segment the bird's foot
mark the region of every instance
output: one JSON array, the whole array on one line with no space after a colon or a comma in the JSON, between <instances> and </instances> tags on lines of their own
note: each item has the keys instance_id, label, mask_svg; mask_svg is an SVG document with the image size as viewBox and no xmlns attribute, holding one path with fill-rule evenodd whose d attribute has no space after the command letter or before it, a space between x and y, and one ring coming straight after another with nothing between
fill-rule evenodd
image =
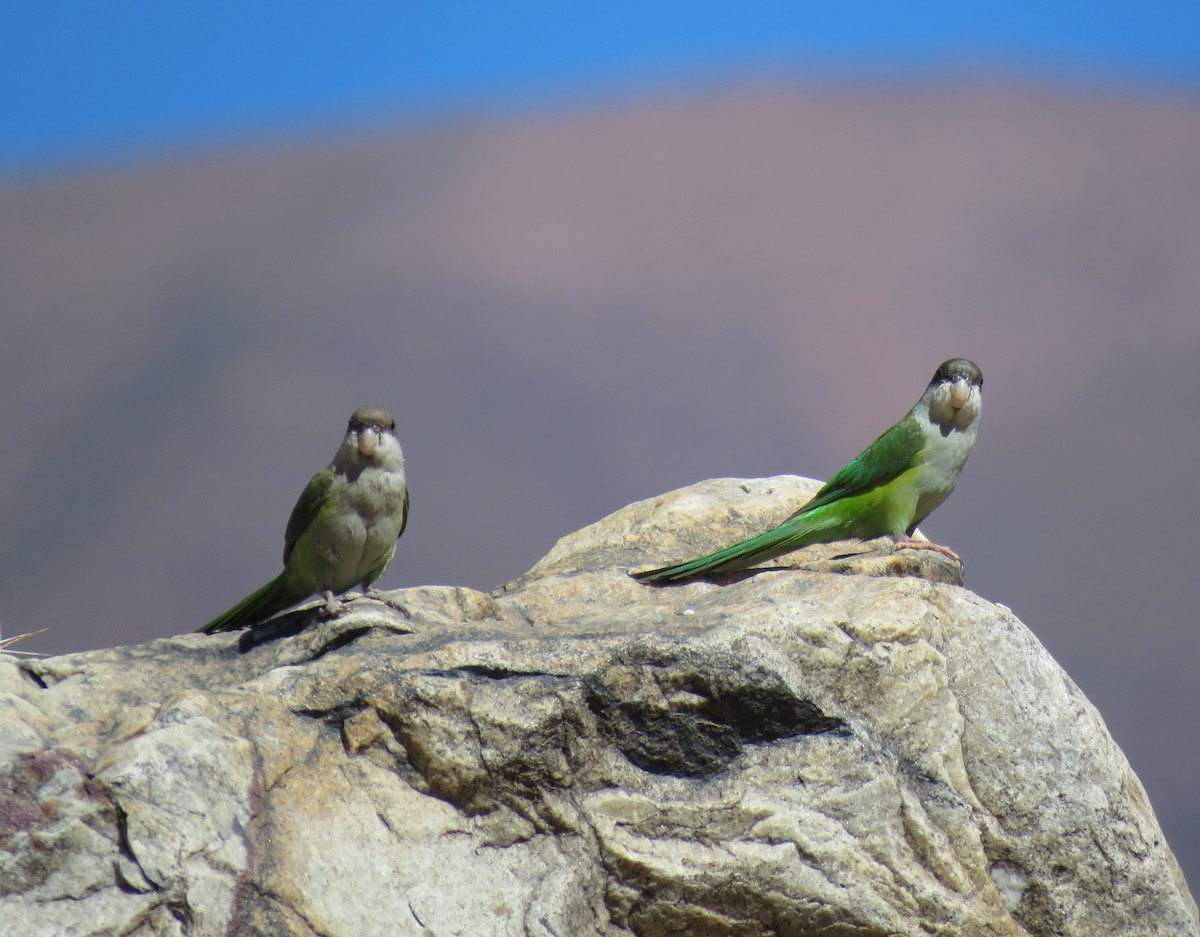
<instances>
[{"instance_id":1,"label":"bird's foot","mask_svg":"<svg viewBox=\"0 0 1200 937\"><path fill-rule=\"evenodd\" d=\"M409 619L411 616L407 608L395 599L380 591L370 587L364 588L364 596L373 600L381 603L401 614L404 618Z\"/></svg>"},{"instance_id":2,"label":"bird's foot","mask_svg":"<svg viewBox=\"0 0 1200 937\"><path fill-rule=\"evenodd\" d=\"M322 617L331 618L335 617L340 614L344 607L344 603L330 590L325 590L322 595L325 601L321 611Z\"/></svg>"},{"instance_id":3,"label":"bird's foot","mask_svg":"<svg viewBox=\"0 0 1200 937\"><path fill-rule=\"evenodd\" d=\"M962 564L961 558L948 547L925 540L919 540L905 536L896 538L895 544L898 549L931 550L942 554L958 564Z\"/></svg>"}]
</instances>

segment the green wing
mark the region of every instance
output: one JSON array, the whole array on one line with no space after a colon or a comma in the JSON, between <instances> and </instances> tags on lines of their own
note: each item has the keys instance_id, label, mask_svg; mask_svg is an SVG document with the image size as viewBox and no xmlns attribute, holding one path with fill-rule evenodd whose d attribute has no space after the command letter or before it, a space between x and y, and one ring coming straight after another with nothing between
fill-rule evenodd
<instances>
[{"instance_id":1,"label":"green wing","mask_svg":"<svg viewBox=\"0 0 1200 937\"><path fill-rule=\"evenodd\" d=\"M824 485L814 497L787 519L791 520L817 508L845 498L863 494L894 479L915 464L925 444L925 437L915 419L909 415L882 434L857 457Z\"/></svg>"},{"instance_id":2,"label":"green wing","mask_svg":"<svg viewBox=\"0 0 1200 937\"><path fill-rule=\"evenodd\" d=\"M301 494L292 511L285 530L285 546L283 559L286 566L297 540L315 519L327 497L334 481L334 471L332 467L328 467L313 476Z\"/></svg>"}]
</instances>

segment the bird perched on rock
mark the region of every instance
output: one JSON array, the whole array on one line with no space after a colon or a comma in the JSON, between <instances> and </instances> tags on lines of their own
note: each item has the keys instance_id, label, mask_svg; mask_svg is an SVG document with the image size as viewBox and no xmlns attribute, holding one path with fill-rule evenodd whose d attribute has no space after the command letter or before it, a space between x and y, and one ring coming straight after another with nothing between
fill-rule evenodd
<instances>
[{"instance_id":1,"label":"bird perched on rock","mask_svg":"<svg viewBox=\"0 0 1200 937\"><path fill-rule=\"evenodd\" d=\"M920 398L903 419L882 434L855 459L833 477L815 496L779 526L735 545L691 561L631 574L643 582L660 583L684 580L700 576L739 571L807 545L851 538L869 539L889 534L904 545L938 550L958 560L947 548L910 540L916 526L949 496L971 451L977 435L981 406L982 373L976 364L962 357L943 362Z\"/></svg>"},{"instance_id":2,"label":"bird perched on rock","mask_svg":"<svg viewBox=\"0 0 1200 937\"><path fill-rule=\"evenodd\" d=\"M406 526L409 504L402 451L395 433L395 420L387 409L366 405L351 415L344 437L329 466L312 477L293 509L285 529L284 569L278 576L199 629L203 632L217 632L255 625L313 595L322 592L331 606L336 596L359 584L367 595L392 561L397 541Z\"/></svg>"}]
</instances>

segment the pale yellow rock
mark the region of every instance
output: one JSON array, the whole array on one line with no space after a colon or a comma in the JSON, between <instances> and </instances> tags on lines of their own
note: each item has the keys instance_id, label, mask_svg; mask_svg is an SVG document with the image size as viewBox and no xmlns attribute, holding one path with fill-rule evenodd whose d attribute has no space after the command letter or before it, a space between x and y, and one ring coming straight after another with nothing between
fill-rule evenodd
<instances>
[{"instance_id":1,"label":"pale yellow rock","mask_svg":"<svg viewBox=\"0 0 1200 937\"><path fill-rule=\"evenodd\" d=\"M0 935L453 935L777 935L781 937L1198 935L1196 909L1140 785L1093 708L1020 621L961 587L961 568L937 552L898 550L887 540L812 546L738 578L665 587L640 585L627 571L682 560L776 524L817 487L805 479L713 480L631 506L561 540L530 573L488 595L452 587L425 587L398 594L410 617L363 598L330 621L302 610L246 634L196 635L42 661L0 657Z\"/></svg>"}]
</instances>

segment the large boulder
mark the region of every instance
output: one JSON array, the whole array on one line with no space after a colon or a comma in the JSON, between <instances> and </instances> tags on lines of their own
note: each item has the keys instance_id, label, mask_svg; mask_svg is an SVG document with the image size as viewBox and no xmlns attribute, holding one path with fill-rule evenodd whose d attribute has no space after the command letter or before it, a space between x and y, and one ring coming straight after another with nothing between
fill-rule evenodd
<instances>
[{"instance_id":1,"label":"large boulder","mask_svg":"<svg viewBox=\"0 0 1200 937\"><path fill-rule=\"evenodd\" d=\"M1092 705L1011 612L961 588L959 566L935 551L897 550L888 541L813 546L754 573L663 588L638 584L627 571L687 558L767 527L815 490L815 482L784 478L712 481L630 506L564 539L528 574L488 595L449 586L396 592L409 617L371 599L354 600L334 619L311 607L245 633L187 636L39 661L0 656L0 935L558 935L1061 935L1198 935L1197 911L1141 787Z\"/></svg>"}]
</instances>

